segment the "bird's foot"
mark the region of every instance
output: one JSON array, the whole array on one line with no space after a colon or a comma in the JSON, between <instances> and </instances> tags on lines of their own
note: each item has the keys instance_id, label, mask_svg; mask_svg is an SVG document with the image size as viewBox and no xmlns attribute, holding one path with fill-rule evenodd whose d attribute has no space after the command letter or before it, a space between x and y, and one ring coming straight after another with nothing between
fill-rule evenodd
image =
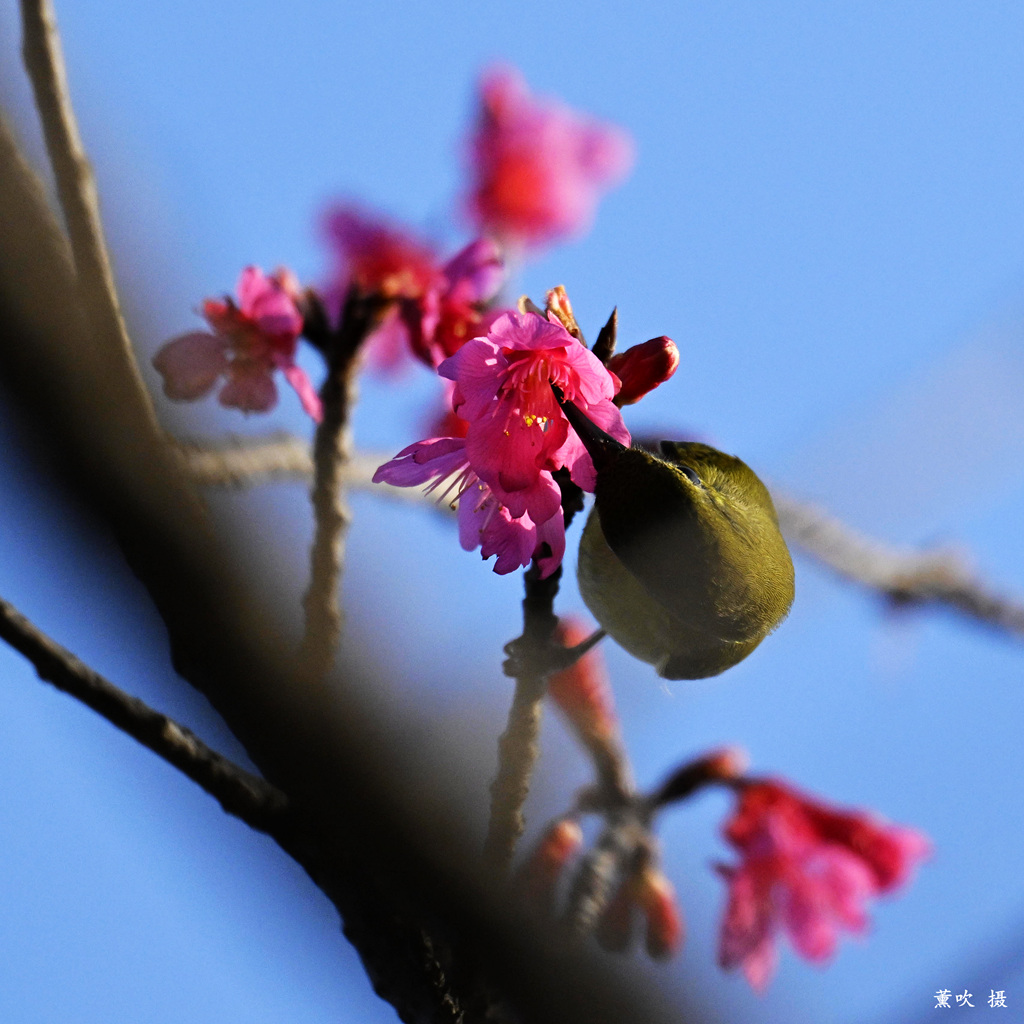
<instances>
[{"instance_id":1,"label":"bird's foot","mask_svg":"<svg viewBox=\"0 0 1024 1024\"><path fill-rule=\"evenodd\" d=\"M545 678L570 667L593 648L607 634L600 628L582 642L571 647L564 647L553 640L541 645L522 635L504 646L506 658L503 664L503 673L512 678Z\"/></svg>"}]
</instances>

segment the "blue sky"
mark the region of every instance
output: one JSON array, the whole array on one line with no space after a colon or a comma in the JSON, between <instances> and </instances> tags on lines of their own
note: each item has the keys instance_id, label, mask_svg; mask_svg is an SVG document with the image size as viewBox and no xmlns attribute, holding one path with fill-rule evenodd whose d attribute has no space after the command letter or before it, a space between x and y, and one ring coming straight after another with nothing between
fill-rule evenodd
<instances>
[{"instance_id":1,"label":"blue sky","mask_svg":"<svg viewBox=\"0 0 1024 1024\"><path fill-rule=\"evenodd\" d=\"M317 218L331 200L354 196L453 248L469 236L455 217L477 75L497 59L520 67L532 87L627 127L637 141L636 171L603 205L592 233L525 266L517 288L535 296L562 282L590 334L617 304L625 343L668 333L683 353L676 379L630 412L633 431L700 431L771 479L890 542L959 544L998 586L1024 593L1024 412L1024 10L1017 3L684 3L653 5L434 2L375 5L228 3L127 6L83 0L58 6L72 84L144 363L163 339L196 326L200 299L231 289L243 265L287 263L307 280L321 280L329 265ZM643 970L659 985L700 984L736 1021L908 1021L931 1011L934 990L1007 991L1011 1020L1024 1016L1024 974L998 959L1023 930L1020 647L945 615L896 617L801 559L792 617L751 659L718 680L670 686L614 648L606 651L638 776L650 784L680 758L728 740L748 747L757 770L785 774L804 788L926 830L936 854L904 897L878 906L869 940L846 944L824 972L789 956L764 1001L711 967L722 891L708 864L727 855L716 835L726 804L712 796L665 818L667 867L683 898L691 935L681 963ZM20 1024L55 1021L389 1021L394 1015L372 995L324 900L276 848L225 818L207 797L88 712L38 684L17 657L0 650L5 686L0 765L6 795L0 804L0 1018ZM384 637L389 662L410 676L381 698L420 717L414 727L452 736L471 765L459 784L482 803L509 690L499 671L501 645L517 632L521 580L495 577L438 518L359 495L346 584L355 639ZM0 446L0 592L112 679L185 720L222 749L238 752L200 698L180 692L167 663L159 624L107 541L65 515L27 471L14 438ZM283 592L300 596L311 523L300 485L214 498L266 537ZM366 381L355 427L361 446L390 452L417 438L434 383L424 372L396 381ZM586 773L561 726L550 719L530 818L536 825L563 807ZM291 397L263 422L206 405L160 410L184 433L309 430ZM18 68L16 6L0 2L0 84L30 137L32 122ZM570 584L560 608L583 610Z\"/></svg>"}]
</instances>

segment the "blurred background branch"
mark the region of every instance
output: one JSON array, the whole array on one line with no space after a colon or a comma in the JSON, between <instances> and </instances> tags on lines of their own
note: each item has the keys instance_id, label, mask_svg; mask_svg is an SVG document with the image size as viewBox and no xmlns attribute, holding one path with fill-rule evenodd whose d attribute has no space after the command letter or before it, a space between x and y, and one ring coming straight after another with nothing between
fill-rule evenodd
<instances>
[{"instance_id":1,"label":"blurred background branch","mask_svg":"<svg viewBox=\"0 0 1024 1024\"><path fill-rule=\"evenodd\" d=\"M783 532L794 548L844 581L858 585L898 607L931 606L958 614L1012 637L1024 636L1024 602L1000 591L973 569L963 553L945 548L926 550L896 547L862 534L817 505L794 498L777 486L771 490ZM193 480L200 486L249 487L277 480L306 480L312 473L312 461L303 440L286 434L266 439L237 437L214 445L198 442L177 442L177 448ZM421 490L371 482L374 471L391 457L383 453L356 452L341 471L346 486L392 500L422 505L440 513L451 514L449 506Z\"/></svg>"}]
</instances>

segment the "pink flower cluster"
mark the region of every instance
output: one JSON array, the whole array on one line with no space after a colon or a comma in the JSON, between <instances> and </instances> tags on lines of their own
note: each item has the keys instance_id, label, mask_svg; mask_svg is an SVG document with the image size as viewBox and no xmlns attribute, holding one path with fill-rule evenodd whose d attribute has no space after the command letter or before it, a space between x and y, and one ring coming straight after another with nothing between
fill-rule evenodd
<instances>
[{"instance_id":1,"label":"pink flower cluster","mask_svg":"<svg viewBox=\"0 0 1024 1024\"><path fill-rule=\"evenodd\" d=\"M407 350L433 369L471 337L485 331L498 312L488 313L484 308L502 285L505 271L499 247L491 239L477 238L443 265L431 248L408 233L354 207L340 207L327 217L327 232L340 260L332 289L331 305L339 308L349 290L354 288L362 294L394 302L394 309L380 329L375 332L371 351L382 368L395 368Z\"/></svg>"},{"instance_id":2,"label":"pink flower cluster","mask_svg":"<svg viewBox=\"0 0 1024 1024\"><path fill-rule=\"evenodd\" d=\"M623 130L585 118L556 102L533 99L520 75L511 69L497 69L486 75L481 86L482 109L470 149L474 179L468 206L475 225L515 246L537 246L583 232L590 224L600 195L625 177L632 164L632 145Z\"/></svg>"},{"instance_id":3,"label":"pink flower cluster","mask_svg":"<svg viewBox=\"0 0 1024 1024\"><path fill-rule=\"evenodd\" d=\"M485 559L497 554L496 573L509 573L537 556L545 577L560 564L566 544L560 491L551 473L567 467L574 482L586 490L593 490L596 475L590 457L567 421L552 391L552 383L598 425L627 445L631 438L612 400L620 384L598 359L560 324L531 313L506 313L496 320L485 337L471 339L438 367L438 373L454 382L453 411L468 424L465 437L438 437L415 443L377 470L373 480L407 487L431 482L431 490L449 481L442 498L455 491L459 499L460 542L467 551L479 546Z\"/></svg>"},{"instance_id":4,"label":"pink flower cluster","mask_svg":"<svg viewBox=\"0 0 1024 1024\"><path fill-rule=\"evenodd\" d=\"M755 990L762 991L773 974L777 959L774 936L781 925L798 952L810 961L823 962L834 953L840 927L858 935L867 929L865 905L870 898L892 891L907 881L914 867L929 853L929 843L923 835L909 828L885 824L864 813L838 811L805 796L779 781L764 780L743 784L737 808L724 827L724 836L743 857L738 866L718 866L729 887L728 904L720 935L719 960L724 969L740 967Z\"/></svg>"},{"instance_id":5,"label":"pink flower cluster","mask_svg":"<svg viewBox=\"0 0 1024 1024\"><path fill-rule=\"evenodd\" d=\"M218 396L220 404L247 412L266 412L276 404L278 391L272 374L279 369L298 395L305 411L318 423L322 415L319 397L305 372L295 364L296 345L304 323L297 306L298 286L289 271L280 271L268 277L257 267L251 266L244 269L237 285L238 305L230 298L204 301L203 314L214 331L190 333L168 341L154 356L153 365L162 375L165 394L172 399L189 401L204 397L223 379Z\"/></svg>"}]
</instances>

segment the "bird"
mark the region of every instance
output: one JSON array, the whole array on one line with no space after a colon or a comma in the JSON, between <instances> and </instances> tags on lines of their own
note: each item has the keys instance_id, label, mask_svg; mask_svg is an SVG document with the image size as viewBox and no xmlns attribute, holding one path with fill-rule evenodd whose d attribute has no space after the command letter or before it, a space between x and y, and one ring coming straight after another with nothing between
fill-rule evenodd
<instances>
[{"instance_id":1,"label":"bird","mask_svg":"<svg viewBox=\"0 0 1024 1024\"><path fill-rule=\"evenodd\" d=\"M590 420L577 406L559 397L567 418L589 453L596 469L595 501L581 538L577 574L581 596L603 630L628 652L655 667L661 677L670 680L703 678L718 675L747 657L786 617L794 599L794 570L769 491L753 471L738 458L696 441L660 441L660 454L618 442Z\"/></svg>"}]
</instances>

